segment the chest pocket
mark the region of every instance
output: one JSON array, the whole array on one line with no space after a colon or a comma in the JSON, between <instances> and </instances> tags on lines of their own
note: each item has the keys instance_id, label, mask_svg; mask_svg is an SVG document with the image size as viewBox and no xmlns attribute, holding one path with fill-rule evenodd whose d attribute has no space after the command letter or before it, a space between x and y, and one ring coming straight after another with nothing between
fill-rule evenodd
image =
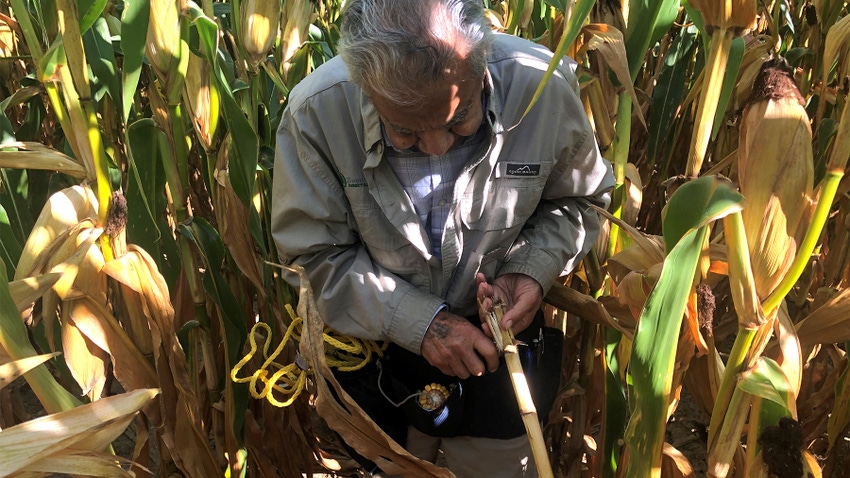
<instances>
[{"instance_id":1,"label":"chest pocket","mask_svg":"<svg viewBox=\"0 0 850 478\"><path fill-rule=\"evenodd\" d=\"M356 230L374 262L379 265L394 273L402 275L416 272L421 266L416 249L393 225L386 217L383 212L366 187L346 188L346 194L351 205Z\"/></svg>"},{"instance_id":2,"label":"chest pocket","mask_svg":"<svg viewBox=\"0 0 850 478\"><path fill-rule=\"evenodd\" d=\"M530 177L499 177L489 183L489 187L467 192L462 201L461 210L464 223L469 229L484 231L490 231L510 229L520 227L525 223L535 210L541 198L544 182L542 177L538 176Z\"/></svg>"}]
</instances>

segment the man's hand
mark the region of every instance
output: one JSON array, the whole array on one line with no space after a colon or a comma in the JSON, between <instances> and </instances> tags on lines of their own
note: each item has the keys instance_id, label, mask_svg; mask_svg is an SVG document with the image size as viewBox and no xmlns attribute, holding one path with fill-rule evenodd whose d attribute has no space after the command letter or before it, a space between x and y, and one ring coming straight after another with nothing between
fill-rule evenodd
<instances>
[{"instance_id":1,"label":"man's hand","mask_svg":"<svg viewBox=\"0 0 850 478\"><path fill-rule=\"evenodd\" d=\"M421 355L431 364L447 375L456 376L463 379L472 375L481 376L486 370L493 372L498 368L498 352L492 341L486 337L481 330L464 318L443 310L437 314L425 334L421 348Z\"/></svg>"},{"instance_id":2,"label":"man's hand","mask_svg":"<svg viewBox=\"0 0 850 478\"><path fill-rule=\"evenodd\" d=\"M507 310L500 325L506 330L511 330L515 335L528 327L541 306L543 299L542 289L537 281L527 275L515 273L506 274L495 279L490 285L483 274L478 273L476 279L478 284L477 297L479 304L479 312L482 322L486 322L486 315L491 309L495 300L502 300L505 304ZM492 336L491 331L485 325L484 329L488 336Z\"/></svg>"}]
</instances>

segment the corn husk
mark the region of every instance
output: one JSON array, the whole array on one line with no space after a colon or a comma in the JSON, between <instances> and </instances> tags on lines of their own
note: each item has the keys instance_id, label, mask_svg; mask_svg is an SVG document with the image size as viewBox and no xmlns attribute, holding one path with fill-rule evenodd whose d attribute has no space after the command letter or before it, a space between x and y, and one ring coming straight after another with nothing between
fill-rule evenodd
<instances>
[{"instance_id":1,"label":"corn husk","mask_svg":"<svg viewBox=\"0 0 850 478\"><path fill-rule=\"evenodd\" d=\"M219 95L217 87L211 80L211 65L204 59L189 52L187 74L184 85L183 98L199 142L205 151L214 150L216 133L218 129L219 113Z\"/></svg>"},{"instance_id":2,"label":"corn husk","mask_svg":"<svg viewBox=\"0 0 850 478\"><path fill-rule=\"evenodd\" d=\"M812 132L802 98L793 79L776 60L765 63L754 87L754 96L744 111L740 131L738 172L740 189L747 202L742 214L758 296L763 300L774 290L790 267L804 233L803 226L810 210L813 180Z\"/></svg>"},{"instance_id":3,"label":"corn husk","mask_svg":"<svg viewBox=\"0 0 850 478\"><path fill-rule=\"evenodd\" d=\"M690 0L689 5L699 11L703 18L707 30L710 33L717 29L732 30L734 34L740 36L746 30L753 28L755 24L757 9L757 4L755 0Z\"/></svg>"},{"instance_id":4,"label":"corn husk","mask_svg":"<svg viewBox=\"0 0 850 478\"><path fill-rule=\"evenodd\" d=\"M241 36L243 46L250 69L255 72L265 59L279 32L281 10L279 1L265 0L244 0L240 6Z\"/></svg>"},{"instance_id":5,"label":"corn husk","mask_svg":"<svg viewBox=\"0 0 850 478\"><path fill-rule=\"evenodd\" d=\"M289 81L289 72L292 66L296 53L306 40L308 35L308 31L312 17L312 3L308 0L295 0L285 2L280 48L281 54L281 72L285 81Z\"/></svg>"},{"instance_id":6,"label":"corn husk","mask_svg":"<svg viewBox=\"0 0 850 478\"><path fill-rule=\"evenodd\" d=\"M150 18L145 46L147 58L161 84L160 88L166 99L170 102L179 98L186 72L185 70L188 62L188 49L181 33L181 13L185 8L186 0L150 0Z\"/></svg>"}]
</instances>

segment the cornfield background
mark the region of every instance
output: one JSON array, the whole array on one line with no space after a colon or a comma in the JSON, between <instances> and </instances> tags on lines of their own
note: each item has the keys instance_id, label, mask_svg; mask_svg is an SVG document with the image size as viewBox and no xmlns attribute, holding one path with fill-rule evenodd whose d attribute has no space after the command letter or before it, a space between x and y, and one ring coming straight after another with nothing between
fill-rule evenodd
<instances>
[{"instance_id":1,"label":"cornfield background","mask_svg":"<svg viewBox=\"0 0 850 478\"><path fill-rule=\"evenodd\" d=\"M222 476L301 477L301 473L347 471L313 403L322 376L297 353L304 307L295 312L299 294L280 281L277 255L269 233L275 130L290 88L335 53L341 2L337 0L127 0L0 0L0 430L0 476ZM568 477L653 476L850 476L850 384L847 349L850 338L850 183L843 177L850 152L850 19L846 2L834 0L597 0L485 0L495 29L528 38L578 61L582 96L605 156L613 163L617 182L605 232L581 268L549 292L550 318L566 331L561 390L545 432L555 475ZM703 419L706 463L700 469L665 440L665 430L684 388ZM129 426L135 439L131 457L116 457L110 444ZM20 406L23 379L44 408L37 419Z\"/></svg>"}]
</instances>

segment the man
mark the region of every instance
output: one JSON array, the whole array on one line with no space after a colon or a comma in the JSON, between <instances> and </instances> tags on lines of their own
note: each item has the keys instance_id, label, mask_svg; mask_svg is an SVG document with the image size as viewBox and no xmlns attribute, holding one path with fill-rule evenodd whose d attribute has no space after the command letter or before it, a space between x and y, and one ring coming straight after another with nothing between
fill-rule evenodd
<instances>
[{"instance_id":1,"label":"man","mask_svg":"<svg viewBox=\"0 0 850 478\"><path fill-rule=\"evenodd\" d=\"M318 68L292 91L278 131L274 182L273 235L282 257L306 268L322 317L333 329L357 337L391 342L386 360L372 371L353 375L339 374L340 382L386 432L418 457L433 461L441 449L449 467L458 476L535 476L534 465L507 373L482 318L495 299L509 307L501 325L512 330L528 347L528 369L538 411L550 408L557 385L561 335L547 349L540 310L544 294L560 275L573 269L590 248L599 232L599 219L589 205L606 206L614 177L599 152L579 98L574 63L564 59L527 117L522 117L552 57L545 48L515 37L491 33L480 0L351 0L343 13L338 56ZM438 388L436 403L423 405Z\"/></svg>"}]
</instances>

